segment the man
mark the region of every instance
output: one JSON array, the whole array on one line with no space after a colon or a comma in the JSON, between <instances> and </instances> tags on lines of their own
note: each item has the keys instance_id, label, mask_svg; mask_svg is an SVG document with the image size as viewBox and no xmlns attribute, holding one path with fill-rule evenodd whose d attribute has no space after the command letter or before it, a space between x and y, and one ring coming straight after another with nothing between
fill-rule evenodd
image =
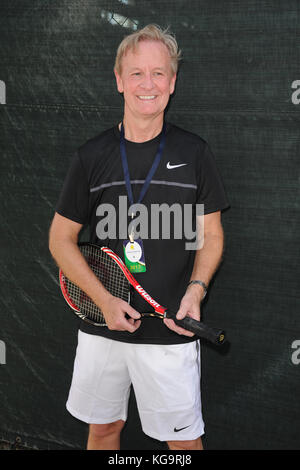
<instances>
[{"instance_id":1,"label":"man","mask_svg":"<svg viewBox=\"0 0 300 470\"><path fill-rule=\"evenodd\" d=\"M50 231L50 250L57 263L68 277L83 289L103 311L108 329L81 323L71 388L66 408L72 415L90 424L87 449L119 449L121 432L127 417L128 398L131 384L134 388L143 431L151 437L167 442L171 450L187 449L192 450L202 449L201 435L205 432L201 411L200 384L200 353L199 342L192 333L176 325L173 320L140 319L140 312L150 310L136 293L129 304L111 295L94 275L81 255L77 246L78 234L84 225L90 225L90 242L108 246L123 258L123 239L117 236L102 241L99 223L102 205L110 203L116 208L118 221L118 197L129 195L131 205L138 201L150 211L155 204L179 204L182 209L188 205L204 204L204 243L201 249L188 251L183 237L163 238L162 234L142 239L147 271L135 275L146 290L163 305L176 308L178 319L188 316L200 320L200 305L210 281L220 262L223 248L223 233L220 213L228 205L222 184L211 153L206 142L196 135L164 122L164 112L175 87L179 53L175 38L152 24L124 39L118 49L114 71L118 90L124 97L124 113L122 123L102 133L79 148L70 167L57 207ZM149 177L149 171L155 159L158 163L155 173Z\"/></svg>"}]
</instances>

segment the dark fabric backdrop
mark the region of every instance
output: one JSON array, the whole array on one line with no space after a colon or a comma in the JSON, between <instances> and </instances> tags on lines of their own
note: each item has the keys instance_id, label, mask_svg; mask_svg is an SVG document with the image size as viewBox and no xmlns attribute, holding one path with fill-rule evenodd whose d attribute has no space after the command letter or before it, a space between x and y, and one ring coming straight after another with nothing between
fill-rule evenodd
<instances>
[{"instance_id":1,"label":"dark fabric backdrop","mask_svg":"<svg viewBox=\"0 0 300 470\"><path fill-rule=\"evenodd\" d=\"M217 160L231 205L222 217L227 242L223 263L214 281L202 314L206 322L226 328L231 345L221 351L202 343L202 391L206 433L204 441L206 449L299 449L300 422L300 366L292 360L292 343L300 338L299 305L299 126L300 106L292 100L292 82L300 80L299 1L239 0L113 0L2 0L0 6L0 78L6 85L6 104L0 104L1 134L1 201L0 340L6 344L6 364L0 364L0 438L14 440L17 435L25 442L40 449L73 449L86 447L87 426L71 417L65 409L77 339L77 320L65 304L58 287L57 270L48 251L48 231L55 205L71 156L76 148L89 138L118 122L121 117L122 101L116 90L112 69L116 48L124 35L151 22L172 27L184 55L176 92L168 111L168 119L178 125L197 133L209 142ZM133 395L130 402L130 416L122 438L122 447L129 449L164 449L166 445L145 436L141 429Z\"/></svg>"}]
</instances>

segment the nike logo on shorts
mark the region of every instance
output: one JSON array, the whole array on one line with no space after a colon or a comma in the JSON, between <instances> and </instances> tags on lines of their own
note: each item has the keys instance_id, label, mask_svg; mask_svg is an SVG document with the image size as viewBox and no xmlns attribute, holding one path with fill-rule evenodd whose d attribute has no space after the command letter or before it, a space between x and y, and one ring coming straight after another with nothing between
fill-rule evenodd
<instances>
[{"instance_id":1,"label":"nike logo on shorts","mask_svg":"<svg viewBox=\"0 0 300 470\"><path fill-rule=\"evenodd\" d=\"M177 429L175 426L174 431L175 432L179 432L189 427L190 425L187 426L182 428Z\"/></svg>"},{"instance_id":2,"label":"nike logo on shorts","mask_svg":"<svg viewBox=\"0 0 300 470\"><path fill-rule=\"evenodd\" d=\"M181 167L187 165L187 163L179 164L175 165L171 165L171 164L169 161L166 166L168 170L169 169L173 169Z\"/></svg>"}]
</instances>

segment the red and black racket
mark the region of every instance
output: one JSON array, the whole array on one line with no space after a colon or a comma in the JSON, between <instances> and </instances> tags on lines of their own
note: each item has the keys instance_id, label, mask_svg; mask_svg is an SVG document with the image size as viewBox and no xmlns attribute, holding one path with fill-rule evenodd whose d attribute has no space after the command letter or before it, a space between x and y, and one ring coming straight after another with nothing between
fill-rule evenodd
<instances>
[{"instance_id":1,"label":"red and black racket","mask_svg":"<svg viewBox=\"0 0 300 470\"><path fill-rule=\"evenodd\" d=\"M97 277L108 291L114 296L120 298L129 303L130 301L130 291L132 287L153 307L154 311L141 313L141 318L151 316L159 318L171 318L178 325L200 337L206 339L215 344L222 344L225 340L225 331L210 327L203 323L189 317L180 320L176 319L176 313L172 312L155 301L142 287L132 275L123 262L111 249L87 243L79 243L79 248L89 266ZM68 279L60 269L59 273L60 285L64 298L68 304L81 319L91 324L98 326L106 326L104 315L96 304L75 284Z\"/></svg>"}]
</instances>

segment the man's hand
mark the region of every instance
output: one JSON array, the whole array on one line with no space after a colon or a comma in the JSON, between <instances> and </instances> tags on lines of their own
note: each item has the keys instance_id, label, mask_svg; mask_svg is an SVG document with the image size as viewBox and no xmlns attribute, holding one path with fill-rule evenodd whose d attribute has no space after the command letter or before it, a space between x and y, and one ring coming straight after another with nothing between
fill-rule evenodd
<instances>
[{"instance_id":1,"label":"man's hand","mask_svg":"<svg viewBox=\"0 0 300 470\"><path fill-rule=\"evenodd\" d=\"M187 290L186 293L182 299L180 305L180 307L175 317L179 320L184 318L188 316L195 319L195 320L200 321L200 306L201 300L203 296L203 287L196 285L190 285ZM180 327L171 319L165 318L164 322L166 326L178 334L193 337L194 333L184 329L185 328Z\"/></svg>"},{"instance_id":2,"label":"man's hand","mask_svg":"<svg viewBox=\"0 0 300 470\"><path fill-rule=\"evenodd\" d=\"M109 330L126 331L132 333L136 331L139 327L141 323L140 319L141 317L140 313L131 307L128 303L123 300L113 296L109 294L101 304L101 309L105 318L106 323ZM130 317L131 318L126 318L126 314Z\"/></svg>"}]
</instances>

